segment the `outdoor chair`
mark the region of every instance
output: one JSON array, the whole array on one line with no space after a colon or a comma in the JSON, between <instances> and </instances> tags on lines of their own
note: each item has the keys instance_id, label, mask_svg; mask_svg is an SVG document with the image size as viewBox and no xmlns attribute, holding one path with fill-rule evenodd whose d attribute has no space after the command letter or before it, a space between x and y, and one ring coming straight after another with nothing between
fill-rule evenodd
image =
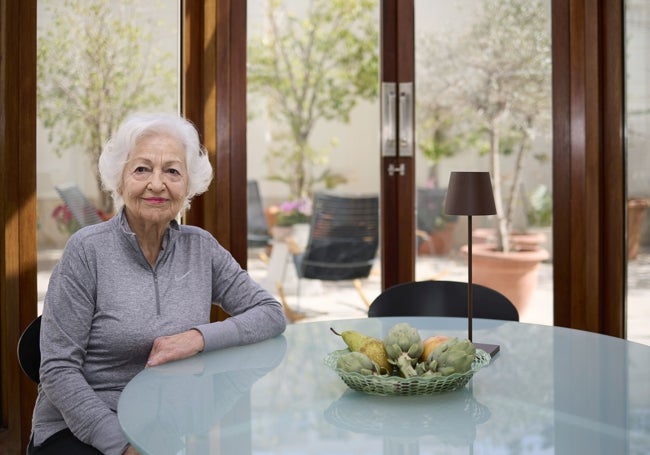
<instances>
[{"instance_id":1,"label":"outdoor chair","mask_svg":"<svg viewBox=\"0 0 650 455\"><path fill-rule=\"evenodd\" d=\"M444 204L447 191L446 188L437 188L417 187L416 212L416 249L420 253L436 254L432 237L432 233L438 230L442 230L446 224L456 222L458 216L450 215L446 215L444 211Z\"/></svg>"},{"instance_id":2,"label":"outdoor chair","mask_svg":"<svg viewBox=\"0 0 650 455\"><path fill-rule=\"evenodd\" d=\"M247 222L248 226L247 235L247 243L249 248L265 248L270 245L271 237L264 210L257 180L249 180L247 183Z\"/></svg>"},{"instance_id":3,"label":"outdoor chair","mask_svg":"<svg viewBox=\"0 0 650 455\"><path fill-rule=\"evenodd\" d=\"M314 279L328 281L353 281L357 290L367 306L369 301L363 292L360 280L368 277L375 262L379 240L379 201L377 195L353 195L328 192L319 192L314 195L313 204L313 214L311 219L309 236L304 250L300 250L288 239L290 249L298 280L297 290L298 300L300 296L300 280L305 279ZM282 283L278 283L279 295L283 297Z\"/></svg>"},{"instance_id":4,"label":"outdoor chair","mask_svg":"<svg viewBox=\"0 0 650 455\"><path fill-rule=\"evenodd\" d=\"M369 308L368 317L399 316L429 316L460 317L464 318L468 317L467 298L468 285L466 282L429 280L403 283L395 285L385 290L374 299ZM519 314L512 302L505 296L496 290L477 284L472 284L472 310L473 318L478 318L514 321L519 321Z\"/></svg>"},{"instance_id":5,"label":"outdoor chair","mask_svg":"<svg viewBox=\"0 0 650 455\"><path fill-rule=\"evenodd\" d=\"M40 338L41 316L39 316L31 322L21 335L18 342L17 353L19 364L24 373L33 381L37 384L40 382L39 372L41 356L40 349Z\"/></svg>"},{"instance_id":6,"label":"outdoor chair","mask_svg":"<svg viewBox=\"0 0 650 455\"><path fill-rule=\"evenodd\" d=\"M99 223L105 220L97 209L86 197L81 190L75 183L59 186L55 186L55 189L63 200L66 205L70 210L73 216L79 225L79 227L83 227Z\"/></svg>"}]
</instances>

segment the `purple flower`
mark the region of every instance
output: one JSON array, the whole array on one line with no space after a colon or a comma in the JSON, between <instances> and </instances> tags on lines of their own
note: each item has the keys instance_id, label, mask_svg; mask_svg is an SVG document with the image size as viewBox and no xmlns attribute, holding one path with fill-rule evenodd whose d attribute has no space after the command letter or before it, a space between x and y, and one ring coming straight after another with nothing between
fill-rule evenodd
<instances>
[{"instance_id":1,"label":"purple flower","mask_svg":"<svg viewBox=\"0 0 650 455\"><path fill-rule=\"evenodd\" d=\"M277 216L277 224L280 226L287 226L299 223L308 223L312 214L312 201L308 197L294 200L282 202L279 206L279 210Z\"/></svg>"}]
</instances>

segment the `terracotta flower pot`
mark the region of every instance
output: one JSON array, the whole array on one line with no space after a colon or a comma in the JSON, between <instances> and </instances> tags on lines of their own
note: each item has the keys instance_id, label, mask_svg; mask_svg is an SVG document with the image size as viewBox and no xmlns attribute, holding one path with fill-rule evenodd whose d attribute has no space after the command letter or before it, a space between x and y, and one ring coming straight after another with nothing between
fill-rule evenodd
<instances>
[{"instance_id":1,"label":"terracotta flower pot","mask_svg":"<svg viewBox=\"0 0 650 455\"><path fill-rule=\"evenodd\" d=\"M643 223L645 216L646 209L650 206L650 199L638 198L630 198L627 203L628 217L627 231L628 239L628 260L632 260L636 258L638 254L641 237Z\"/></svg>"},{"instance_id":2,"label":"terracotta flower pot","mask_svg":"<svg viewBox=\"0 0 650 455\"><path fill-rule=\"evenodd\" d=\"M510 233L510 243L512 251L529 251L539 249L542 244L546 241L546 236L543 232L535 231L529 231L531 232L519 233ZM473 244L482 244L486 243L492 245L496 245L497 240L496 230L492 228L478 228L473 230L472 234Z\"/></svg>"},{"instance_id":3,"label":"terracotta flower pot","mask_svg":"<svg viewBox=\"0 0 650 455\"><path fill-rule=\"evenodd\" d=\"M473 283L484 285L500 292L509 298L518 310L520 317L525 313L531 302L533 294L538 284L538 278L539 266L541 262L548 259L549 252L541 248L525 251L516 251L505 253L495 250L493 246L487 243L473 244L472 253L472 273ZM461 248L464 254L469 253L466 245Z\"/></svg>"},{"instance_id":4,"label":"terracotta flower pot","mask_svg":"<svg viewBox=\"0 0 650 455\"><path fill-rule=\"evenodd\" d=\"M457 222L449 222L441 229L433 230L428 233L428 239L422 241L418 248L418 255L431 255L444 256L449 255L452 250L456 226Z\"/></svg>"}]
</instances>

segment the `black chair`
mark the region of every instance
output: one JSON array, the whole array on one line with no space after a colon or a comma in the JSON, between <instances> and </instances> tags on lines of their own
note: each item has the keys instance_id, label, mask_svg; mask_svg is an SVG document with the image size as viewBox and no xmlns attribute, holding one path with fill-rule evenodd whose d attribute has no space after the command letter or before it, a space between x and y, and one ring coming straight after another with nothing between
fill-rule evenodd
<instances>
[{"instance_id":1,"label":"black chair","mask_svg":"<svg viewBox=\"0 0 650 455\"><path fill-rule=\"evenodd\" d=\"M41 356L40 351L40 338L41 316L36 317L23 332L18 342L17 353L19 364L24 373L33 381L37 384L40 382L39 373Z\"/></svg>"},{"instance_id":2,"label":"black chair","mask_svg":"<svg viewBox=\"0 0 650 455\"><path fill-rule=\"evenodd\" d=\"M266 247L270 245L271 237L265 215L257 180L249 180L247 183L247 222L248 226L247 237L247 246L253 248L258 247Z\"/></svg>"},{"instance_id":3,"label":"black chair","mask_svg":"<svg viewBox=\"0 0 650 455\"><path fill-rule=\"evenodd\" d=\"M370 304L364 294L359 280L369 276L377 255L379 239L379 199L377 195L353 195L328 192L317 192L313 199L313 213L310 223L309 239L303 252L290 247L298 278L298 299L300 295L300 280L304 278L331 281L352 280L365 303ZM283 293L280 284L279 290L281 297Z\"/></svg>"},{"instance_id":4,"label":"black chair","mask_svg":"<svg viewBox=\"0 0 650 455\"><path fill-rule=\"evenodd\" d=\"M446 188L429 188L421 187L417 188L416 211L416 249L419 250L420 246L423 242L430 242L430 233L435 230L444 228L445 224L457 221L457 216L444 214L444 206L447 190ZM432 255L435 252L429 251Z\"/></svg>"},{"instance_id":5,"label":"black chair","mask_svg":"<svg viewBox=\"0 0 650 455\"><path fill-rule=\"evenodd\" d=\"M97 209L86 197L81 190L76 184L69 184L62 186L55 186L55 189L71 212L80 227L83 227L99 223L104 221Z\"/></svg>"},{"instance_id":6,"label":"black chair","mask_svg":"<svg viewBox=\"0 0 650 455\"><path fill-rule=\"evenodd\" d=\"M468 286L467 282L445 281L432 281L417 281L399 284L384 290L371 304L368 311L368 317L393 316L426 316L467 317L467 296ZM477 284L472 284L472 294L473 298L472 307L473 318L494 319L512 321L519 321L519 315L517 309L508 298L496 290Z\"/></svg>"},{"instance_id":7,"label":"black chair","mask_svg":"<svg viewBox=\"0 0 650 455\"><path fill-rule=\"evenodd\" d=\"M310 233L306 248L303 253L293 256L299 277L334 281L368 277L376 257L379 238L379 214L378 195L345 195L321 192L315 194L313 201L313 214L310 224Z\"/></svg>"}]
</instances>

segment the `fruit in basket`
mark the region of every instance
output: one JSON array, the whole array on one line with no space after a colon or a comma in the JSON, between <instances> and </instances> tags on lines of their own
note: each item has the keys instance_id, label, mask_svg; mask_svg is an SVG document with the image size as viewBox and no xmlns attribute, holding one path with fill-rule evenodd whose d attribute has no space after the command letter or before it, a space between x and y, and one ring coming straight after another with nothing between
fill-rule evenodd
<instances>
[{"instance_id":1,"label":"fruit in basket","mask_svg":"<svg viewBox=\"0 0 650 455\"><path fill-rule=\"evenodd\" d=\"M388 358L384 344L380 339L368 336L357 331L351 330L344 331L340 333L336 332L333 328L329 329L337 335L341 336L348 347L350 351L363 353L378 365L381 373L390 373L393 369L391 364L389 363Z\"/></svg>"},{"instance_id":2,"label":"fruit in basket","mask_svg":"<svg viewBox=\"0 0 650 455\"><path fill-rule=\"evenodd\" d=\"M423 351L423 343L418 331L407 323L396 323L388 332L384 340L384 344L388 357L388 361L399 369L400 374L406 378L418 375L414 368Z\"/></svg>"},{"instance_id":3,"label":"fruit in basket","mask_svg":"<svg viewBox=\"0 0 650 455\"><path fill-rule=\"evenodd\" d=\"M427 360L432 351L441 344L450 339L450 337L445 335L435 335L427 338L423 341L423 352L420 358L421 362Z\"/></svg>"},{"instance_id":4,"label":"fruit in basket","mask_svg":"<svg viewBox=\"0 0 650 455\"><path fill-rule=\"evenodd\" d=\"M341 355L337 361L337 367L347 372L356 372L365 375L379 374L379 366L363 353L354 351Z\"/></svg>"},{"instance_id":5,"label":"fruit in basket","mask_svg":"<svg viewBox=\"0 0 650 455\"><path fill-rule=\"evenodd\" d=\"M416 373L419 376L427 377L438 376L442 376L442 374L436 370L438 365L436 359L431 361L422 361L417 363L415 367Z\"/></svg>"},{"instance_id":6,"label":"fruit in basket","mask_svg":"<svg viewBox=\"0 0 650 455\"><path fill-rule=\"evenodd\" d=\"M454 373L464 373L470 370L476 354L476 349L472 342L467 339L460 340L456 337L453 337L443 343L433 350L425 362L431 363L436 361L436 371L440 373L444 376Z\"/></svg>"}]
</instances>

